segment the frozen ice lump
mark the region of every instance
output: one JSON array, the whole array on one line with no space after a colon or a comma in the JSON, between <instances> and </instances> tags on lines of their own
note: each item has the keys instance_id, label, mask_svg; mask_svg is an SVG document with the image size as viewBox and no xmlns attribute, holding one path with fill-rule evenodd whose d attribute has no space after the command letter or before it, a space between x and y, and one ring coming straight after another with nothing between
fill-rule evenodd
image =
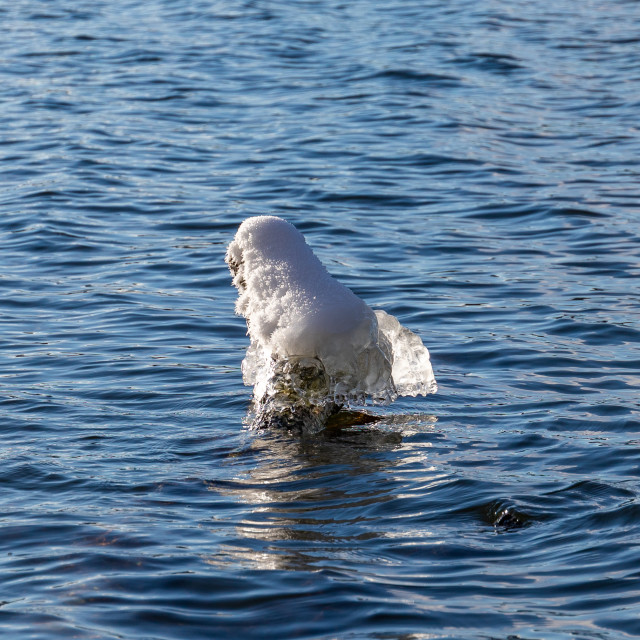
<instances>
[{"instance_id":1,"label":"frozen ice lump","mask_svg":"<svg viewBox=\"0 0 640 640\"><path fill-rule=\"evenodd\" d=\"M314 254L299 231L283 219L271 215L248 218L240 226L227 251L226 258L239 294L236 306L237 313L245 317L251 342L242 365L244 383L253 386L259 423L265 414L285 416L280 421L290 426L304 413L303 420L314 422L315 431L321 429L328 415L346 404L389 403L399 395L425 395L437 391L428 351L418 336L401 325L396 318L380 310L374 311L350 290L332 277Z\"/></svg>"}]
</instances>

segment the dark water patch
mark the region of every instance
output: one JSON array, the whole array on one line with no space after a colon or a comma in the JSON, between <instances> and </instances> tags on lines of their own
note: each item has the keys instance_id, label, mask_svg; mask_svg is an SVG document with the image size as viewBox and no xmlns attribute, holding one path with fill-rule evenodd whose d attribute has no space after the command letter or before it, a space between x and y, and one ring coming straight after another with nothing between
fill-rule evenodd
<instances>
[{"instance_id":1,"label":"dark water patch","mask_svg":"<svg viewBox=\"0 0 640 640\"><path fill-rule=\"evenodd\" d=\"M438 74L437 73L423 72L411 69L385 69L385 70L361 77L353 78L354 82L380 79L387 80L396 80L411 83L426 83L444 87L457 87L460 83L460 79L452 75Z\"/></svg>"},{"instance_id":2,"label":"dark water patch","mask_svg":"<svg viewBox=\"0 0 640 640\"><path fill-rule=\"evenodd\" d=\"M572 218L573 217L600 218L607 218L611 216L607 212L590 210L589 209L565 207L566 208L555 208L550 212L555 215Z\"/></svg>"},{"instance_id":3,"label":"dark water patch","mask_svg":"<svg viewBox=\"0 0 640 640\"><path fill-rule=\"evenodd\" d=\"M440 166L449 164L470 165L481 165L482 163L476 159L472 158L456 157L443 156L431 154L420 153L396 158L384 158L384 163L388 166L393 166L397 165L404 166L421 167ZM383 161L383 158L371 158L375 160Z\"/></svg>"},{"instance_id":4,"label":"dark water patch","mask_svg":"<svg viewBox=\"0 0 640 640\"><path fill-rule=\"evenodd\" d=\"M562 499L566 499L571 503L588 501L603 506L610 504L612 500L631 500L636 498L636 494L632 491L622 487L618 487L591 480L583 480L552 492L548 495L557 497Z\"/></svg>"},{"instance_id":5,"label":"dark water patch","mask_svg":"<svg viewBox=\"0 0 640 640\"><path fill-rule=\"evenodd\" d=\"M471 219L502 220L506 219L510 220L520 217L540 217L545 214L539 207L534 204L516 205L512 205L496 207L495 205L489 205L478 207L465 215Z\"/></svg>"},{"instance_id":6,"label":"dark water patch","mask_svg":"<svg viewBox=\"0 0 640 640\"><path fill-rule=\"evenodd\" d=\"M520 60L514 56L507 54L485 53L475 53L470 55L456 58L451 62L462 66L498 74L509 74L523 69L524 67L520 64Z\"/></svg>"},{"instance_id":7,"label":"dark water patch","mask_svg":"<svg viewBox=\"0 0 640 640\"><path fill-rule=\"evenodd\" d=\"M553 321L545 330L552 335L566 336L565 335L576 337L587 344L621 344L631 342L638 342L640 339L640 332L629 327L612 325L605 321L598 323L593 323L581 322L574 318L569 317L565 317Z\"/></svg>"}]
</instances>

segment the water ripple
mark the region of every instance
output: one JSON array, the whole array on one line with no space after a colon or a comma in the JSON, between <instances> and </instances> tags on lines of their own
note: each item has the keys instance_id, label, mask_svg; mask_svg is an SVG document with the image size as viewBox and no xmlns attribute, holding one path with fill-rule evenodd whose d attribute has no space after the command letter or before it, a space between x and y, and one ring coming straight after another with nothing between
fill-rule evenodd
<instances>
[{"instance_id":1,"label":"water ripple","mask_svg":"<svg viewBox=\"0 0 640 640\"><path fill-rule=\"evenodd\" d=\"M374 2L168 2L96 1L89 7L68 0L34 1L0 7L6 43L0 54L2 97L0 155L1 257L0 455L3 630L15 637L60 638L435 638L628 638L640 636L639 441L638 218L638 19L633 1L570 3ZM432 398L400 400L371 425L340 426L311 440L249 431L244 423L251 391L242 386L240 364L248 341L223 260L225 248L245 216L277 214L296 224L331 272L371 304L398 316L428 344L441 392Z\"/></svg>"}]
</instances>

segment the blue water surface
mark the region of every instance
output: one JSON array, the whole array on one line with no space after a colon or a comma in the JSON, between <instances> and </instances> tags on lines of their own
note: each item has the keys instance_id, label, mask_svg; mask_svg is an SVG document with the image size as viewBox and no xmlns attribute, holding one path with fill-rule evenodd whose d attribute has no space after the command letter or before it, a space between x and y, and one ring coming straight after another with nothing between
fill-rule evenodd
<instances>
[{"instance_id":1,"label":"blue water surface","mask_svg":"<svg viewBox=\"0 0 640 640\"><path fill-rule=\"evenodd\" d=\"M605 640L640 637L640 4L627 0L449 0L353 0L145 0L13 0L0 6L0 324L0 629L6 638L143 640L234 639L420 640L430 638ZM430 349L440 392L426 398L405 398L382 410L379 423L332 430L312 439L246 426L251 390L242 384L240 365L248 341L244 319L234 315L235 294L223 257L239 223L249 215L276 214L295 224L331 272L374 307L386 309L419 334Z\"/></svg>"}]
</instances>

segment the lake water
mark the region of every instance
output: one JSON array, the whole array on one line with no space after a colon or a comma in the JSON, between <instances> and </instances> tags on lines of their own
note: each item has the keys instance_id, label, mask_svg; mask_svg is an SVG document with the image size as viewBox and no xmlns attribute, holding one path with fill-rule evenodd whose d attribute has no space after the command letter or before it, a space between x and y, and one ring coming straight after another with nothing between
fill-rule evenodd
<instances>
[{"instance_id":1,"label":"lake water","mask_svg":"<svg viewBox=\"0 0 640 640\"><path fill-rule=\"evenodd\" d=\"M640 637L640 4L626 0L400 1L43 0L15 0L0 7L0 235L0 435L0 629L4 638L59 639L260 639L419 640L429 638L611 639ZM246 417L252 390L242 385L240 366L248 340L223 255L241 220L265 212L296 224L330 272L369 303L397 316L430 347L439 393L368 410L384 415L380 422L303 439L284 432L249 430Z\"/></svg>"}]
</instances>

